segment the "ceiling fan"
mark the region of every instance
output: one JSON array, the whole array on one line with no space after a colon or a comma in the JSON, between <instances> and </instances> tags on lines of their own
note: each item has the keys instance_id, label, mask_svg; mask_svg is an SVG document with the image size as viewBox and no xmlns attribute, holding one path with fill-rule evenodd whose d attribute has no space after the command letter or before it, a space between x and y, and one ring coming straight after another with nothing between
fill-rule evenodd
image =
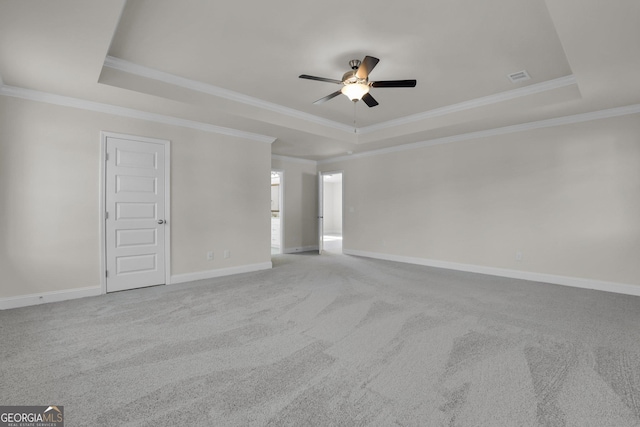
<instances>
[{"instance_id":1,"label":"ceiling fan","mask_svg":"<svg viewBox=\"0 0 640 427\"><path fill-rule=\"evenodd\" d=\"M342 80L324 78L304 74L299 76L300 78L332 83L344 85L341 89L314 102L314 104L321 104L341 94L345 95L354 102L356 102L361 99L370 107L378 106L378 102L373 98L369 92L371 87L416 87L416 80L369 81L368 77L370 73L380 60L370 56L365 56L364 60L351 60L349 64L352 70L347 72L343 75Z\"/></svg>"}]
</instances>

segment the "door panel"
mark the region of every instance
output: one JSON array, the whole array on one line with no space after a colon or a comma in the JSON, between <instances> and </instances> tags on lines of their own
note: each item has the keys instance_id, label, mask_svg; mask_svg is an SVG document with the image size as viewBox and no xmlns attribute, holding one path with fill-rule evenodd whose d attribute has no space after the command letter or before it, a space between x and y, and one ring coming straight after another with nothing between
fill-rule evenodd
<instances>
[{"instance_id":1,"label":"door panel","mask_svg":"<svg viewBox=\"0 0 640 427\"><path fill-rule=\"evenodd\" d=\"M123 202L115 202L116 219L121 220L152 220L157 218L157 203L145 203Z\"/></svg>"},{"instance_id":2,"label":"door panel","mask_svg":"<svg viewBox=\"0 0 640 427\"><path fill-rule=\"evenodd\" d=\"M165 208L165 148L164 144L111 137L107 137L106 142L107 159L106 164L106 252L107 276L107 292L157 285L166 283L165 272L165 242L166 224L164 216Z\"/></svg>"},{"instance_id":3,"label":"door panel","mask_svg":"<svg viewBox=\"0 0 640 427\"><path fill-rule=\"evenodd\" d=\"M157 230L153 229L143 229L139 230L129 229L120 229L116 231L116 248L130 247L135 246L153 246L157 245Z\"/></svg>"},{"instance_id":4,"label":"door panel","mask_svg":"<svg viewBox=\"0 0 640 427\"><path fill-rule=\"evenodd\" d=\"M157 270L157 259L156 254L146 254L144 255L132 255L117 257L116 262L117 267L116 272L117 275L155 271Z\"/></svg>"},{"instance_id":5,"label":"door panel","mask_svg":"<svg viewBox=\"0 0 640 427\"><path fill-rule=\"evenodd\" d=\"M147 193L154 194L157 192L156 188L157 180L155 177L135 176L117 176L116 191L118 194L126 192L137 193Z\"/></svg>"}]
</instances>

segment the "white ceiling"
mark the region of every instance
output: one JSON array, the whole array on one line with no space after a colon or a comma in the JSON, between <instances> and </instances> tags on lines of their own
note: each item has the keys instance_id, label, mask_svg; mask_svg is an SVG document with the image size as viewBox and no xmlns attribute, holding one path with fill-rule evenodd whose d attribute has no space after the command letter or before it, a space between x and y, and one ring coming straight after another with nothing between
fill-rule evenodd
<instances>
[{"instance_id":1,"label":"white ceiling","mask_svg":"<svg viewBox=\"0 0 640 427\"><path fill-rule=\"evenodd\" d=\"M191 0L112 0L4 1L0 1L0 74L4 87L24 88L168 116L273 137L273 153L316 160L382 148L640 103L640 2L633 0L484 0L431 0L324 2L281 0L262 2ZM361 59L367 54L381 59L369 77L373 80L417 79L417 88L373 88L371 93L381 104L370 109L361 101L355 105L342 95L318 106L311 102L339 89L337 85L297 78L302 73L340 80L351 59ZM527 69L532 79L513 85L506 75Z\"/></svg>"}]
</instances>

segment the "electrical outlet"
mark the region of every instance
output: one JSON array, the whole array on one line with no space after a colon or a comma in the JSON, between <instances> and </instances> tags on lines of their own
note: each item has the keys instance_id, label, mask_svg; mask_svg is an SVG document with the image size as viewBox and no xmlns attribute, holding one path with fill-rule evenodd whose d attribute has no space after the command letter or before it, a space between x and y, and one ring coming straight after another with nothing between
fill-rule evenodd
<instances>
[{"instance_id":1,"label":"electrical outlet","mask_svg":"<svg viewBox=\"0 0 640 427\"><path fill-rule=\"evenodd\" d=\"M515 260L519 262L523 260L523 253L520 251L516 251L515 258Z\"/></svg>"},{"instance_id":2,"label":"electrical outlet","mask_svg":"<svg viewBox=\"0 0 640 427\"><path fill-rule=\"evenodd\" d=\"M213 251L208 251L206 254L206 258L208 261L212 261L214 259L214 255Z\"/></svg>"},{"instance_id":3,"label":"electrical outlet","mask_svg":"<svg viewBox=\"0 0 640 427\"><path fill-rule=\"evenodd\" d=\"M230 258L230 250L226 249L224 251L224 257L225 259Z\"/></svg>"}]
</instances>

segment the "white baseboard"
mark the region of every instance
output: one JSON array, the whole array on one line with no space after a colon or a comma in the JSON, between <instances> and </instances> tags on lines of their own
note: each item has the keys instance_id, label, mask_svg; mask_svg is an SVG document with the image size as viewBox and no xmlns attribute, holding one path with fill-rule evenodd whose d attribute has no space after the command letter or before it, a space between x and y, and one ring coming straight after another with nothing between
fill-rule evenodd
<instances>
[{"instance_id":1,"label":"white baseboard","mask_svg":"<svg viewBox=\"0 0 640 427\"><path fill-rule=\"evenodd\" d=\"M12 297L0 298L0 310L4 310L9 309L37 305L45 303L55 302L92 296L97 296L102 294L102 290L100 286L95 287L89 287L39 293L18 296Z\"/></svg>"},{"instance_id":2,"label":"white baseboard","mask_svg":"<svg viewBox=\"0 0 640 427\"><path fill-rule=\"evenodd\" d=\"M284 248L283 253L286 254L296 253L301 252L318 251L319 247L317 245L313 246L297 247L288 248Z\"/></svg>"},{"instance_id":3,"label":"white baseboard","mask_svg":"<svg viewBox=\"0 0 640 427\"><path fill-rule=\"evenodd\" d=\"M565 276L553 275L549 274L506 269L436 260L403 256L347 249L343 249L343 254L421 265L440 268L498 276L553 284L588 289L636 296L640 296L640 285L636 285Z\"/></svg>"},{"instance_id":4,"label":"white baseboard","mask_svg":"<svg viewBox=\"0 0 640 427\"><path fill-rule=\"evenodd\" d=\"M251 264L239 266L191 273L180 274L171 276L170 285L200 280L226 276L243 273L253 272L272 268L272 262L266 262L264 263Z\"/></svg>"},{"instance_id":5,"label":"white baseboard","mask_svg":"<svg viewBox=\"0 0 640 427\"><path fill-rule=\"evenodd\" d=\"M99 286L39 293L12 297L0 298L0 310L10 309L42 304L44 303L57 302L91 296L97 296L103 294L101 287ZM177 275L171 277L170 284L173 284L218 277L267 269L272 269L272 262L253 264L207 271Z\"/></svg>"}]
</instances>

